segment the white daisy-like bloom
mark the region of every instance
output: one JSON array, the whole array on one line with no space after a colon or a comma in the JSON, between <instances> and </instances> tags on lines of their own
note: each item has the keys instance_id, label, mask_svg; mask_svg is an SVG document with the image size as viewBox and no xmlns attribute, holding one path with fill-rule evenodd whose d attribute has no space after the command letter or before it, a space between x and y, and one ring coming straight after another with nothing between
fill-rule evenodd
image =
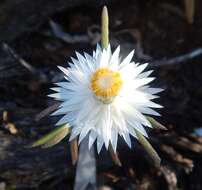
<instances>
[{"instance_id":1,"label":"white daisy-like bloom","mask_svg":"<svg viewBox=\"0 0 202 190\"><path fill-rule=\"evenodd\" d=\"M144 127L153 127L144 115L160 115L152 108L161 108L162 106L151 101L159 96L154 95L158 93L163 89L149 87L148 84L155 79L148 76L153 72L151 71L143 72L148 64L146 63L141 65L131 61L134 54L134 50L125 58L121 61L120 54L120 46L112 54L110 44L107 49L101 49L99 45L98 45L92 56L84 52L84 56L76 52L77 59L72 58L72 63L69 63L69 68L59 67L59 68L64 74L65 82L56 83L57 87L51 89L57 92L49 96L61 101L62 101L60 107L51 115L63 115L56 125L68 124L71 128L71 132L70 141L79 136L79 143L86 137L88 137L89 150L95 141L97 145L98 154L105 143L106 150L111 145L115 153L116 152L117 146L118 136L122 137L130 148L131 146L131 142L130 135L137 138L136 131L140 132L144 136L148 137Z\"/></svg>"}]
</instances>

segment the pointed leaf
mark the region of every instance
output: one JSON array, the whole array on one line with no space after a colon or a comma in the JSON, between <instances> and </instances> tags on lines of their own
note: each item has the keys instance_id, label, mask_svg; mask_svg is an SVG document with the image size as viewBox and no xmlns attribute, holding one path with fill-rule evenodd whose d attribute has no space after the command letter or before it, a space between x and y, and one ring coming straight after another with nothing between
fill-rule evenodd
<instances>
[{"instance_id":1,"label":"pointed leaf","mask_svg":"<svg viewBox=\"0 0 202 190\"><path fill-rule=\"evenodd\" d=\"M163 125L157 121L153 118L148 116L147 118L153 127L158 129L167 130L167 128Z\"/></svg>"},{"instance_id":2,"label":"pointed leaf","mask_svg":"<svg viewBox=\"0 0 202 190\"><path fill-rule=\"evenodd\" d=\"M148 141L139 131L135 130L136 133L138 138L137 138L139 142L144 148L150 156L154 162L155 166L160 167L160 164L161 160L157 153Z\"/></svg>"},{"instance_id":3,"label":"pointed leaf","mask_svg":"<svg viewBox=\"0 0 202 190\"><path fill-rule=\"evenodd\" d=\"M63 139L69 134L70 130L69 126L67 124L65 125L60 126L62 127L57 127L57 128L53 130L49 133L44 136L33 143L32 143L31 147L43 146L41 147L46 148L47 148L55 145L61 141Z\"/></svg>"}]
</instances>

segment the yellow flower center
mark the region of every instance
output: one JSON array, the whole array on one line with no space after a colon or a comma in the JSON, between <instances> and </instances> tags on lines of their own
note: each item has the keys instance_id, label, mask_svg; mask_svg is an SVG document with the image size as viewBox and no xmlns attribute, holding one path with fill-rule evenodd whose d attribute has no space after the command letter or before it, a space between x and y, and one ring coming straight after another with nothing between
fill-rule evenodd
<instances>
[{"instance_id":1,"label":"yellow flower center","mask_svg":"<svg viewBox=\"0 0 202 190\"><path fill-rule=\"evenodd\" d=\"M91 88L97 98L105 103L110 103L118 94L122 86L123 82L122 80L119 72L115 72L107 68L100 68L94 73L91 79Z\"/></svg>"}]
</instances>

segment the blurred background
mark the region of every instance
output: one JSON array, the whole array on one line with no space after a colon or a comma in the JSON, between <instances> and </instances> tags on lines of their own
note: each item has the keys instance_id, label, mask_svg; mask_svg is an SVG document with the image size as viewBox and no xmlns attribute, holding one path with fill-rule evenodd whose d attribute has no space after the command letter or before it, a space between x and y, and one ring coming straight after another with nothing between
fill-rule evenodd
<instances>
[{"instance_id":1,"label":"blurred background","mask_svg":"<svg viewBox=\"0 0 202 190\"><path fill-rule=\"evenodd\" d=\"M62 190L72 189L75 175L75 168L71 162L68 139L50 149L26 148L29 144L54 128L54 124L57 119L48 115L46 111L40 112L56 103L46 95L50 93L49 87L53 87L53 83L64 80L56 65L67 66L71 56L75 56L74 50L91 52L100 39L100 17L102 6L107 5L109 10L110 20L110 41L114 49L120 43L123 56L134 48L136 53L134 59L139 62L150 62L149 69L156 70L152 75L158 78L152 85L165 89L158 101L165 108L161 110L162 118L155 118L167 127L168 131L150 130L150 141L157 151L162 159L162 164L160 168L156 168L143 148L134 140L134 148L130 150L125 144L120 141L119 151L122 167L115 166L109 154L103 150L97 160L98 186L103 190L202 190L202 43L202 1L198 0L110 0L106 1L94 0L1 0L0 5L0 190Z\"/></svg>"}]
</instances>

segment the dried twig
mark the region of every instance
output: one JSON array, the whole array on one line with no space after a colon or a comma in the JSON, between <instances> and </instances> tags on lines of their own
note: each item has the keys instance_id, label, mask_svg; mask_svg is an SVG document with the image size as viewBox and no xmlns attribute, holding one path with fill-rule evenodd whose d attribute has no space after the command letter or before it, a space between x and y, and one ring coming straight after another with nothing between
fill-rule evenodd
<instances>
[{"instance_id":1,"label":"dried twig","mask_svg":"<svg viewBox=\"0 0 202 190\"><path fill-rule=\"evenodd\" d=\"M184 18L184 10L180 9L182 8L177 6L176 5L169 2L165 3L167 2L163 2L159 4L159 7L165 11L165 10L173 14L174 14L179 17Z\"/></svg>"},{"instance_id":2,"label":"dried twig","mask_svg":"<svg viewBox=\"0 0 202 190\"><path fill-rule=\"evenodd\" d=\"M100 40L101 38L100 31L100 27L97 25L91 25L91 26L87 28L87 34L77 35L72 35L64 31L64 29L57 23L51 20L49 23L52 30L54 36L59 39L66 43L74 44L75 43L91 43L93 45L97 44ZM97 32L98 31L100 32Z\"/></svg>"},{"instance_id":3,"label":"dried twig","mask_svg":"<svg viewBox=\"0 0 202 190\"><path fill-rule=\"evenodd\" d=\"M39 121L40 120L49 114L57 109L61 104L59 101L58 103L56 103L50 106L42 111L38 114L36 115L35 120L35 121Z\"/></svg>"},{"instance_id":4,"label":"dried twig","mask_svg":"<svg viewBox=\"0 0 202 190\"><path fill-rule=\"evenodd\" d=\"M164 142L169 145L172 145L178 148L178 149L185 150L190 153L198 154L202 154L202 148L201 144L197 142L193 142L193 140L190 140L190 139L183 136L180 136L173 132L168 132L170 133L166 133L161 137L160 135L159 139L161 139L163 143Z\"/></svg>"},{"instance_id":5,"label":"dried twig","mask_svg":"<svg viewBox=\"0 0 202 190\"><path fill-rule=\"evenodd\" d=\"M161 144L160 147L162 151L163 149L163 152L167 154L172 161L176 162L185 166L186 171L191 171L194 165L193 164L193 160L186 158L181 154L175 150L172 146L164 145L166 144Z\"/></svg>"},{"instance_id":6,"label":"dried twig","mask_svg":"<svg viewBox=\"0 0 202 190\"><path fill-rule=\"evenodd\" d=\"M185 10L185 15L188 23L191 24L194 22L194 18L195 8L195 0L184 0Z\"/></svg>"},{"instance_id":7,"label":"dried twig","mask_svg":"<svg viewBox=\"0 0 202 190\"><path fill-rule=\"evenodd\" d=\"M168 190L175 190L179 189L177 187L177 177L174 171L170 168L166 166L162 166L160 169L160 170L166 181L168 185Z\"/></svg>"},{"instance_id":8,"label":"dried twig","mask_svg":"<svg viewBox=\"0 0 202 190\"><path fill-rule=\"evenodd\" d=\"M165 58L161 59L162 60L151 61L150 66L153 67L157 67L170 66L174 65L187 61L191 60L200 56L202 56L202 47L200 48L198 48L192 51L182 55L174 57L169 59Z\"/></svg>"},{"instance_id":9,"label":"dried twig","mask_svg":"<svg viewBox=\"0 0 202 190\"><path fill-rule=\"evenodd\" d=\"M61 26L57 23L51 20L50 22L49 22L54 36L59 39L67 43L73 44L74 43L85 43L89 42L89 39L87 35L71 35L64 31L62 27L63 26Z\"/></svg>"},{"instance_id":10,"label":"dried twig","mask_svg":"<svg viewBox=\"0 0 202 190\"><path fill-rule=\"evenodd\" d=\"M22 58L7 44L5 43L3 43L3 49L7 52L19 63L24 67L30 72L33 74L37 73L36 72L36 69Z\"/></svg>"},{"instance_id":11,"label":"dried twig","mask_svg":"<svg viewBox=\"0 0 202 190\"><path fill-rule=\"evenodd\" d=\"M75 139L73 139L70 143L70 148L72 160L72 164L75 165L78 159L78 142L76 137Z\"/></svg>"},{"instance_id":12,"label":"dried twig","mask_svg":"<svg viewBox=\"0 0 202 190\"><path fill-rule=\"evenodd\" d=\"M111 155L112 159L116 165L120 166L121 168L122 164L119 158L118 153L115 153L113 149L111 143L109 146L109 151Z\"/></svg>"}]
</instances>

